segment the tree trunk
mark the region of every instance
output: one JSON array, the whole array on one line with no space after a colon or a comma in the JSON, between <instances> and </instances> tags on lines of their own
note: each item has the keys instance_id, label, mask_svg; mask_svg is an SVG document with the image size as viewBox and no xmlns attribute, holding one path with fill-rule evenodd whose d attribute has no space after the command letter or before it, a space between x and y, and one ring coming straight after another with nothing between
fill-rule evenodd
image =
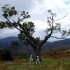
<instances>
[{"instance_id":1,"label":"tree trunk","mask_svg":"<svg viewBox=\"0 0 70 70\"><path fill-rule=\"evenodd\" d=\"M41 63L42 62L41 55L41 48L39 47L40 48L36 48L34 49L35 55L36 59L38 55Z\"/></svg>"}]
</instances>

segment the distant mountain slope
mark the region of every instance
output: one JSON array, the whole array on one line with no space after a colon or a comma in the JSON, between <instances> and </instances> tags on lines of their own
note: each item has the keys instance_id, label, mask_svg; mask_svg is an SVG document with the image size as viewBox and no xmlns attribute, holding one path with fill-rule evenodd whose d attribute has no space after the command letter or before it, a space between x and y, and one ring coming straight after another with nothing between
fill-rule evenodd
<instances>
[{"instance_id":1,"label":"distant mountain slope","mask_svg":"<svg viewBox=\"0 0 70 70\"><path fill-rule=\"evenodd\" d=\"M33 49L29 46L22 45L21 41L16 37L8 37L6 38L0 39L0 47L1 49L6 48L10 48L14 50L30 50L31 48L31 50ZM18 46L11 46L11 44L13 40L16 41L16 40L21 44Z\"/></svg>"},{"instance_id":2,"label":"distant mountain slope","mask_svg":"<svg viewBox=\"0 0 70 70\"><path fill-rule=\"evenodd\" d=\"M70 50L70 38L68 39L66 39L57 41L51 42L47 42L43 45L42 49L47 49L52 48L69 48ZM44 47L45 48L43 48L43 47Z\"/></svg>"},{"instance_id":3,"label":"distant mountain slope","mask_svg":"<svg viewBox=\"0 0 70 70\"><path fill-rule=\"evenodd\" d=\"M22 45L21 41L16 37L9 37L1 39L0 40L0 48L11 48L15 50L32 50L32 48L33 47L29 46ZM70 45L70 38L68 39L62 40L51 42L47 42L42 46L42 50L45 50L50 48L54 48L61 47L61 45L64 45L64 47L69 48L70 48L70 46L65 46L66 45ZM17 46L13 48L11 45L11 43L14 39L15 40L19 41L20 45L21 46Z\"/></svg>"},{"instance_id":4,"label":"distant mountain slope","mask_svg":"<svg viewBox=\"0 0 70 70\"><path fill-rule=\"evenodd\" d=\"M0 40L0 48L11 47L11 42L14 40L20 40L16 37L9 37L1 39Z\"/></svg>"}]
</instances>

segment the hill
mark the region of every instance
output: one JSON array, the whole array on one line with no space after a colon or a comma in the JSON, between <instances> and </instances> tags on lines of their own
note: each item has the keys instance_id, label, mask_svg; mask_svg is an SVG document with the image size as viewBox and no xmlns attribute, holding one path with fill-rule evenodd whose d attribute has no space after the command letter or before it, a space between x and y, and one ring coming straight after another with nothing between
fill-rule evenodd
<instances>
[{"instance_id":1,"label":"hill","mask_svg":"<svg viewBox=\"0 0 70 70\"><path fill-rule=\"evenodd\" d=\"M33 49L29 46L26 46L22 44L20 40L19 41L18 37L8 37L6 38L0 39L0 49L7 48L9 48L15 51L16 50L31 50ZM10 44L14 41L18 41L19 42L19 46L13 46Z\"/></svg>"},{"instance_id":2,"label":"hill","mask_svg":"<svg viewBox=\"0 0 70 70\"><path fill-rule=\"evenodd\" d=\"M0 40L0 46L1 50L3 48L10 48L16 50L32 50L32 48L33 47L29 46L22 45L21 41L16 37L9 37L1 39ZM44 50L52 48L63 48L70 49L70 38L68 39L66 39L52 42L47 42L42 46L42 50ZM11 42L14 40L17 40L20 44L20 45L15 47L11 46Z\"/></svg>"},{"instance_id":3,"label":"hill","mask_svg":"<svg viewBox=\"0 0 70 70\"><path fill-rule=\"evenodd\" d=\"M50 42L46 42L42 47L43 50L52 48L53 49L63 49L61 48L66 49L70 49L70 38L68 39L67 39L56 41Z\"/></svg>"}]
</instances>

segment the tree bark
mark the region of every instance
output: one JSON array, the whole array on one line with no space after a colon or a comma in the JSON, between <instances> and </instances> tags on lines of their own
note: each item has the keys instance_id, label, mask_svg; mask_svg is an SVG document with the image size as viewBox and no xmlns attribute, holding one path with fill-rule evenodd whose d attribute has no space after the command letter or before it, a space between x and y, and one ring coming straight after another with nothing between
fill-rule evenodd
<instances>
[{"instance_id":1,"label":"tree bark","mask_svg":"<svg viewBox=\"0 0 70 70\"><path fill-rule=\"evenodd\" d=\"M36 59L38 55L39 57L40 62L42 62L41 53L41 47L36 48L34 50L35 55Z\"/></svg>"}]
</instances>

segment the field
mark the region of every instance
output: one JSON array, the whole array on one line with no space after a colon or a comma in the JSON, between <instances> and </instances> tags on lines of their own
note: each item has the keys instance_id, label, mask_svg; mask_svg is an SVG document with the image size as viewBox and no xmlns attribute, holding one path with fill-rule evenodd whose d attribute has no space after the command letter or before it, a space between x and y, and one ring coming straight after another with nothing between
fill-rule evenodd
<instances>
[{"instance_id":1,"label":"field","mask_svg":"<svg viewBox=\"0 0 70 70\"><path fill-rule=\"evenodd\" d=\"M70 70L70 59L66 59L68 58L64 59L44 59L42 60L44 61L39 64L35 64L35 63L31 65L28 63L28 60L20 59L21 60L9 61L0 61L0 70Z\"/></svg>"}]
</instances>

